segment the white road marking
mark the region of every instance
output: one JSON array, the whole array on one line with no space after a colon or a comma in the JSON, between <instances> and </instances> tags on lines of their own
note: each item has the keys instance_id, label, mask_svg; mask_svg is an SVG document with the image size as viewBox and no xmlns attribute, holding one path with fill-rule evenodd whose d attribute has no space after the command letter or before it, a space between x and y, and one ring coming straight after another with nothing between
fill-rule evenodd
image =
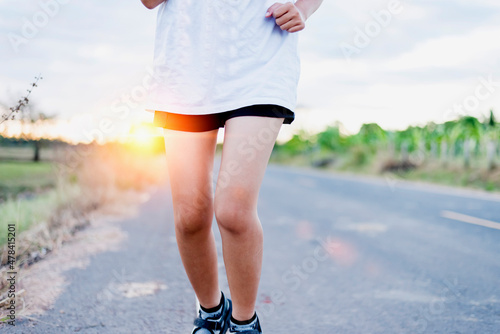
<instances>
[{"instance_id":1,"label":"white road marking","mask_svg":"<svg viewBox=\"0 0 500 334\"><path fill-rule=\"evenodd\" d=\"M495 222L488 220L462 214L450 211L444 210L442 211L441 212L441 216L447 218L463 222L477 225L494 229L500 230L500 223Z\"/></svg>"}]
</instances>

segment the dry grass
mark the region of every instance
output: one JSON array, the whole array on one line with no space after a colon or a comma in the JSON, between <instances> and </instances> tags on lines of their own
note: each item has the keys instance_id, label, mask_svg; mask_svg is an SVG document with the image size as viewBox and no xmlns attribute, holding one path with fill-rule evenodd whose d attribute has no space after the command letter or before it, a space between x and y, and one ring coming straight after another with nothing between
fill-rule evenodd
<instances>
[{"instance_id":1,"label":"dry grass","mask_svg":"<svg viewBox=\"0 0 500 334\"><path fill-rule=\"evenodd\" d=\"M16 268L22 273L31 273L26 275L21 274L20 281L17 287L17 299L23 301L22 311L18 310L18 315L23 314L27 315L45 309L53 298L44 295L43 289L37 281L50 281L54 288L46 292L53 296L59 295L63 283L54 269L58 264L34 274L31 268L43 268L42 262L48 264L53 254L58 254L60 261L68 264L60 269L84 263L71 254L70 249L62 246L75 242L77 236L94 223L96 214L103 217L130 215L144 199L149 187L164 181L166 177L164 156L147 153L133 152L124 145L116 144L102 145L82 145L74 147L68 147L58 152L55 166L57 170L57 186L55 190L61 200L47 218L33 223L29 229L16 234ZM123 238L116 230L108 226L106 231L99 231L109 237L101 242L101 246L94 244L95 237L84 237L81 242L85 243L86 254L101 251L112 246L114 242ZM7 245L2 245L0 257L1 262L0 273L3 279L0 283L0 311L8 303L6 279ZM45 272L46 279L41 279L42 272ZM86 258L80 254L80 258Z\"/></svg>"},{"instance_id":2,"label":"dry grass","mask_svg":"<svg viewBox=\"0 0 500 334\"><path fill-rule=\"evenodd\" d=\"M84 269L90 262L90 256L100 252L118 249L122 240L127 237L118 226L109 223L117 216L109 217L104 210L97 210L92 213L89 228L76 232L70 239L66 239L62 244L54 248L50 254L43 261L39 261L29 266L18 269L18 277L16 287L17 292L16 301L16 317L21 318L41 314L53 305L58 296L63 292L67 284L63 274L65 271L75 268ZM133 196L129 193L124 196L123 208L122 213L131 214L130 207L138 203L137 193ZM29 230L33 237L40 233L50 234L45 224L41 224L36 230ZM0 320L2 317L2 307L10 303L10 298L4 297L0 302ZM5 274L7 269L3 269L1 274Z\"/></svg>"}]
</instances>

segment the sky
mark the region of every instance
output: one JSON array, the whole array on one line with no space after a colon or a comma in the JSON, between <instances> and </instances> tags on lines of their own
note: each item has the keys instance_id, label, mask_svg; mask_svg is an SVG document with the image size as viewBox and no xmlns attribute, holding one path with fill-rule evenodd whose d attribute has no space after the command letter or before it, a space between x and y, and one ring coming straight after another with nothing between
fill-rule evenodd
<instances>
[{"instance_id":1,"label":"sky","mask_svg":"<svg viewBox=\"0 0 500 334\"><path fill-rule=\"evenodd\" d=\"M375 122L387 129L403 129L410 125L423 125L431 121L440 123L465 114L481 117L493 109L500 120L500 0L362 0L340 1L324 0L320 8L309 18L303 31L298 32L301 64L296 117L292 124L283 126L278 141L300 130L319 131L340 121L346 133L355 133L363 123ZM131 122L152 120L152 114L144 111L143 80L148 77L152 62L156 11L146 9L140 1L10 0L0 0L0 103L12 106L40 72L43 78L30 97L33 108L59 117L57 133L75 140L99 139L127 132Z\"/></svg>"}]
</instances>

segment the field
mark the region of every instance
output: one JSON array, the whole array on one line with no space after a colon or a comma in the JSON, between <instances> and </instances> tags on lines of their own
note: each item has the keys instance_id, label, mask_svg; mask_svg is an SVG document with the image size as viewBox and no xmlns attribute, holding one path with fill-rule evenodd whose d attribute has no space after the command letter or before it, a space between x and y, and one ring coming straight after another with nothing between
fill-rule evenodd
<instances>
[{"instance_id":1,"label":"field","mask_svg":"<svg viewBox=\"0 0 500 334\"><path fill-rule=\"evenodd\" d=\"M0 204L0 215L2 218L2 223L0 227L0 247L5 243L7 235L6 228L8 224L16 224L16 233L18 234L27 230L36 224L46 223L50 220L54 213L59 208L73 199L74 198L67 193L63 194L54 189L51 189L39 195L27 198L19 198L15 200L10 200Z\"/></svg>"},{"instance_id":2,"label":"field","mask_svg":"<svg viewBox=\"0 0 500 334\"><path fill-rule=\"evenodd\" d=\"M37 223L47 221L58 207L61 206L68 197L60 195L56 189L57 179L53 162L48 161L34 162L28 161L31 157L32 153L32 149L28 147L2 147L0 150L0 171L0 215L2 218L2 223L0 227L0 246L4 244L6 240L7 234L5 229L7 225L12 223L16 224L16 232L20 233ZM50 150L42 152L44 158L52 157L53 152Z\"/></svg>"},{"instance_id":3,"label":"field","mask_svg":"<svg viewBox=\"0 0 500 334\"><path fill-rule=\"evenodd\" d=\"M0 201L4 201L9 197L16 197L22 194L28 194L37 193L54 187L56 182L56 177L52 163L48 162L41 162L37 163L29 162L24 162L7 161L3 162L0 162Z\"/></svg>"},{"instance_id":4,"label":"field","mask_svg":"<svg viewBox=\"0 0 500 334\"><path fill-rule=\"evenodd\" d=\"M57 180L53 163L48 161L43 161L35 163L28 161L33 153L33 150L29 147L0 147L0 217L2 217L2 223L0 227L0 246L4 244L6 240L7 234L5 230L7 224L16 223L17 234L26 230L36 222L47 221L55 209L60 206L63 200L57 193L55 189ZM42 158L46 159L51 158L53 154L52 150L47 150L42 152Z\"/></svg>"},{"instance_id":5,"label":"field","mask_svg":"<svg viewBox=\"0 0 500 334\"><path fill-rule=\"evenodd\" d=\"M29 161L33 158L34 154L34 149L29 146L24 145L20 146L0 146L0 161ZM54 148L50 148L42 148L40 153L42 161L50 161L54 160L58 150Z\"/></svg>"},{"instance_id":6,"label":"field","mask_svg":"<svg viewBox=\"0 0 500 334\"><path fill-rule=\"evenodd\" d=\"M411 126L404 130L385 130L375 123L363 124L357 134L345 134L340 123L326 127L324 131L312 134L304 131L297 133L286 143L275 146L271 161L286 164L317 167L355 173L383 175L387 177L443 183L448 185L478 188L490 191L500 191L500 124L496 122L493 112L490 110L490 116L482 119L466 116L441 124L429 123L424 126Z\"/></svg>"},{"instance_id":7,"label":"field","mask_svg":"<svg viewBox=\"0 0 500 334\"><path fill-rule=\"evenodd\" d=\"M162 157L142 149L140 154L127 146L110 144L105 146L91 145L69 146L60 146L42 150L41 154L42 162L31 162L32 149L28 147L0 147L0 214L2 218L0 226L0 246L5 243L7 224L15 222L18 234L38 224L46 225L52 234L62 226L70 231L75 228L74 224L80 224L76 220L85 220L84 216L90 211L117 201L130 189L139 190L160 180L163 174L157 170L163 162ZM149 168L144 170L144 164L148 164ZM142 158L137 160L138 154Z\"/></svg>"}]
</instances>

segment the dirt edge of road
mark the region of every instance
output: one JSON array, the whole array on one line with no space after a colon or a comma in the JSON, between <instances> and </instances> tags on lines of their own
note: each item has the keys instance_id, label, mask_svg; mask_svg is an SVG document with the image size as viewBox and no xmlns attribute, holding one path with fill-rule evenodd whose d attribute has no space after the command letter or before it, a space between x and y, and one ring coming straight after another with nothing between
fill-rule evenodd
<instances>
[{"instance_id":1,"label":"dirt edge of road","mask_svg":"<svg viewBox=\"0 0 500 334\"><path fill-rule=\"evenodd\" d=\"M66 241L59 247L53 250L37 262L24 268L18 268L15 289L15 322L26 319L35 320L34 316L39 316L52 307L57 299L69 284L64 276L65 272L75 268L84 269L89 265L91 256L102 252L119 250L122 243L128 236L119 226L119 221L136 216L140 205L149 200L151 191L144 192L125 192L122 199L89 213L89 224L84 228L75 232L71 239ZM0 312L0 327L8 326L9 312L4 306ZM9 277L5 269L2 277L4 281Z\"/></svg>"}]
</instances>

